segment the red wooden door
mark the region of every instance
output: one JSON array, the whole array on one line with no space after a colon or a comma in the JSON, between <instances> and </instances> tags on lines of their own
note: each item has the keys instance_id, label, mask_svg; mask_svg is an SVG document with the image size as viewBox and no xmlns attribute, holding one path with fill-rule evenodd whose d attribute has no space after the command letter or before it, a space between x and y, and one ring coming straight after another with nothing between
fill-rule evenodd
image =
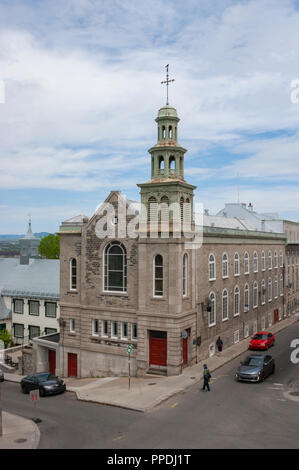
<instances>
[{"instance_id":1,"label":"red wooden door","mask_svg":"<svg viewBox=\"0 0 299 470\"><path fill-rule=\"evenodd\" d=\"M56 367L56 351L54 350L48 350L48 354L49 372L54 375L55 375Z\"/></svg>"},{"instance_id":2,"label":"red wooden door","mask_svg":"<svg viewBox=\"0 0 299 470\"><path fill-rule=\"evenodd\" d=\"M188 363L188 336L187 338L183 338L182 340L183 356L183 363L186 364Z\"/></svg>"},{"instance_id":3,"label":"red wooden door","mask_svg":"<svg viewBox=\"0 0 299 470\"><path fill-rule=\"evenodd\" d=\"M77 354L69 353L68 354L68 377L77 377Z\"/></svg>"},{"instance_id":4,"label":"red wooden door","mask_svg":"<svg viewBox=\"0 0 299 470\"><path fill-rule=\"evenodd\" d=\"M274 322L278 322L279 318L279 311L280 310L276 309L274 311Z\"/></svg>"},{"instance_id":5,"label":"red wooden door","mask_svg":"<svg viewBox=\"0 0 299 470\"><path fill-rule=\"evenodd\" d=\"M165 332L160 332L152 331L150 335L150 365L167 366L167 338Z\"/></svg>"}]
</instances>

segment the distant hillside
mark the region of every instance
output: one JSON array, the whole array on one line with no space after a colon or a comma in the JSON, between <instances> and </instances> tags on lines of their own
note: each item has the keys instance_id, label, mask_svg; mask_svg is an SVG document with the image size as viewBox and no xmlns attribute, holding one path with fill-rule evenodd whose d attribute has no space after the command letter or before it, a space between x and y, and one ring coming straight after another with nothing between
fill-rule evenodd
<instances>
[{"instance_id":1,"label":"distant hillside","mask_svg":"<svg viewBox=\"0 0 299 470\"><path fill-rule=\"evenodd\" d=\"M0 241L14 240L18 240L25 237L25 234L0 234ZM39 233L34 233L34 236L38 238L42 238L50 234L47 232L37 232Z\"/></svg>"}]
</instances>

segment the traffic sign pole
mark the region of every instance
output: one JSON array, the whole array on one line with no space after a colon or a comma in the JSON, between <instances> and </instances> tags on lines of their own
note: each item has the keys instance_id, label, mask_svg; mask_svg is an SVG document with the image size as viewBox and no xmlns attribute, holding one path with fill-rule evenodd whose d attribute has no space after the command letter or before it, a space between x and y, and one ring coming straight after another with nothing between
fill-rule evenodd
<instances>
[{"instance_id":1,"label":"traffic sign pole","mask_svg":"<svg viewBox=\"0 0 299 470\"><path fill-rule=\"evenodd\" d=\"M128 381L129 391L130 389L130 356L133 348L132 344L130 344L127 346L128 360L128 375L129 383Z\"/></svg>"}]
</instances>

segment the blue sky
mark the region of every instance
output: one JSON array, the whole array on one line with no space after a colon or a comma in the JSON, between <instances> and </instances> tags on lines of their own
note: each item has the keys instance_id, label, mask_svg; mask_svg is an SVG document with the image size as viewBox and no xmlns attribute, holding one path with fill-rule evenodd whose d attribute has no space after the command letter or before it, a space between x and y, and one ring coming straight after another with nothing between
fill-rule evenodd
<instances>
[{"instance_id":1,"label":"blue sky","mask_svg":"<svg viewBox=\"0 0 299 470\"><path fill-rule=\"evenodd\" d=\"M137 184L150 179L150 158L147 151L156 141L156 116L159 108L165 104L165 91L160 82L165 78L165 65L170 64L169 73L176 81L170 86L170 104L176 108L180 118L179 143L189 150L185 157L185 178L197 187L196 196L212 214L221 210L226 202L237 202L238 193L241 202L251 203L258 212L279 212L281 217L299 220L299 104L291 101L292 81L299 79L299 3L294 0L184 0L40 0L0 0L0 79L5 83L5 102L0 104L0 233L23 233L27 225L28 213L32 216L33 230L55 232L62 221L80 213L90 216L111 190L121 190L128 198L140 200Z\"/></svg>"}]
</instances>

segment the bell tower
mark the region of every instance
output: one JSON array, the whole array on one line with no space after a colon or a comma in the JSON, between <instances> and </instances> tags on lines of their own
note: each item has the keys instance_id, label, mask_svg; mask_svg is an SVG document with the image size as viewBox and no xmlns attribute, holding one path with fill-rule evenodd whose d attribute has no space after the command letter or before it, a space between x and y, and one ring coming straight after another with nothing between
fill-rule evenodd
<instances>
[{"instance_id":1,"label":"bell tower","mask_svg":"<svg viewBox=\"0 0 299 470\"><path fill-rule=\"evenodd\" d=\"M168 73L168 65L167 70L166 81L162 82L167 84L167 100L166 105L159 109L157 118L155 120L157 124L157 143L147 151L151 154L151 180L146 183L138 184L141 189L141 202L146 209L146 214L141 215L143 224L155 221L159 223L164 212L169 205L169 222L171 226L175 222L182 222L188 220L193 224L193 192L196 186L191 185L184 180L184 156L187 151L178 142L178 124L180 120L174 107L170 106L168 102L168 84L174 80L169 80ZM171 210L171 207L176 209Z\"/></svg>"}]
</instances>

